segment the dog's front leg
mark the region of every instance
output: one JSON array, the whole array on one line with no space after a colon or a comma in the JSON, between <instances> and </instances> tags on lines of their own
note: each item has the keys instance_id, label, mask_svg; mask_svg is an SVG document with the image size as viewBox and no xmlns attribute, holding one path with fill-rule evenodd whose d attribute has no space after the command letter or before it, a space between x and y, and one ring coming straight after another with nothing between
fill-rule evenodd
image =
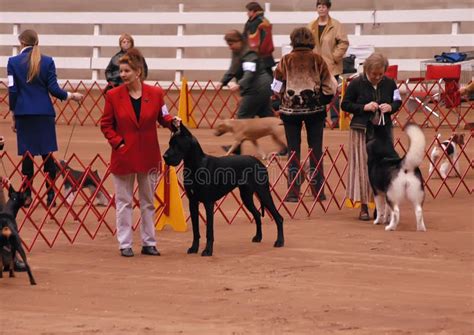
<instances>
[{"instance_id":1,"label":"dog's front leg","mask_svg":"<svg viewBox=\"0 0 474 335\"><path fill-rule=\"evenodd\" d=\"M257 141L256 140L252 140L252 142L256 148L258 153L262 159L265 159L266 158L266 154L265 153L259 146Z\"/></svg>"},{"instance_id":2,"label":"dog's front leg","mask_svg":"<svg viewBox=\"0 0 474 335\"><path fill-rule=\"evenodd\" d=\"M391 209L391 220L389 225L385 227L386 232L387 231L396 230L397 227L399 222L400 214L400 210L398 204L394 204Z\"/></svg>"},{"instance_id":3,"label":"dog's front leg","mask_svg":"<svg viewBox=\"0 0 474 335\"><path fill-rule=\"evenodd\" d=\"M206 202L204 204L206 212L206 220L207 218L206 227L206 246L201 255L204 256L212 256L213 252L213 244L214 240L213 229L214 205L214 202Z\"/></svg>"},{"instance_id":4,"label":"dog's front leg","mask_svg":"<svg viewBox=\"0 0 474 335\"><path fill-rule=\"evenodd\" d=\"M197 253L199 248L200 233L199 232L199 202L195 199L191 199L190 197L189 202L189 206L191 217L193 232L193 239L192 246L188 249L187 254Z\"/></svg>"},{"instance_id":5,"label":"dog's front leg","mask_svg":"<svg viewBox=\"0 0 474 335\"><path fill-rule=\"evenodd\" d=\"M14 264L15 256L16 252L13 244L12 243L12 236L9 237L10 248L10 252L8 256L8 260L7 260L9 268L9 277L15 277L14 270ZM1 270L3 271L3 266ZM3 260L3 256L2 254L2 258Z\"/></svg>"},{"instance_id":6,"label":"dog's front leg","mask_svg":"<svg viewBox=\"0 0 474 335\"><path fill-rule=\"evenodd\" d=\"M378 194L374 197L376 208L377 216L375 220L374 221L374 225L378 225L380 223L384 222L385 206L386 206L385 201L385 195L383 194Z\"/></svg>"},{"instance_id":7,"label":"dog's front leg","mask_svg":"<svg viewBox=\"0 0 474 335\"><path fill-rule=\"evenodd\" d=\"M15 255L12 251L11 256L9 262L9 277L11 278L15 277L14 270L14 265Z\"/></svg>"}]
</instances>

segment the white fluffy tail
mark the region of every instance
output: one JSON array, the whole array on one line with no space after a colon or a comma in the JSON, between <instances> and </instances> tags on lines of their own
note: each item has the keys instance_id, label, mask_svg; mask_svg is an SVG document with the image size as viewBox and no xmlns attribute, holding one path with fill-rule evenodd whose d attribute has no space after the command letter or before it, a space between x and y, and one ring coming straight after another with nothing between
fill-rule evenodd
<instances>
[{"instance_id":1,"label":"white fluffy tail","mask_svg":"<svg viewBox=\"0 0 474 335\"><path fill-rule=\"evenodd\" d=\"M420 166L424 158L425 152L425 148L426 142L425 137L421 129L418 125L414 124L410 124L406 127L405 131L409 139L409 147L408 151L403 160L402 167L407 170L412 171L416 168Z\"/></svg>"}]
</instances>

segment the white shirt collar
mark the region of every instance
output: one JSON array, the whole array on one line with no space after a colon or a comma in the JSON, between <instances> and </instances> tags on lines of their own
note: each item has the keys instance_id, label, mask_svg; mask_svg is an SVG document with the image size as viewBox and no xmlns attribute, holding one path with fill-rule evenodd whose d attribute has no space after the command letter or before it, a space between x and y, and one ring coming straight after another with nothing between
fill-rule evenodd
<instances>
[{"instance_id":1,"label":"white shirt collar","mask_svg":"<svg viewBox=\"0 0 474 335\"><path fill-rule=\"evenodd\" d=\"M20 54L24 52L23 51L29 48L32 48L32 46L27 46L25 47L20 50Z\"/></svg>"}]
</instances>

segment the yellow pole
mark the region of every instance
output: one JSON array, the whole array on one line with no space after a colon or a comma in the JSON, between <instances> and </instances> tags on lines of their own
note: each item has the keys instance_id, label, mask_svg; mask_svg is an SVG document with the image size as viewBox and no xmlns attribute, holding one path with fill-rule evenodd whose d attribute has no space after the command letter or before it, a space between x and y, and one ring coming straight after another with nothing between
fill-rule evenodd
<instances>
[{"instance_id":1,"label":"yellow pole","mask_svg":"<svg viewBox=\"0 0 474 335\"><path fill-rule=\"evenodd\" d=\"M343 111L341 106L342 104L340 103L339 110L340 114L339 121L339 130L349 130L350 126L350 118L348 117L348 113L347 113ZM343 99L344 98L347 85L347 80L343 75L342 77L342 82L340 100L341 103Z\"/></svg>"}]
</instances>

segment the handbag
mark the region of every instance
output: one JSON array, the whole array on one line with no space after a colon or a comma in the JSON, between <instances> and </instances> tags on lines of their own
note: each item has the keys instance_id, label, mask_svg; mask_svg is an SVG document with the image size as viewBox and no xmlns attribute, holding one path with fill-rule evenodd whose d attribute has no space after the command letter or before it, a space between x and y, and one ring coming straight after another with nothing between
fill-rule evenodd
<instances>
[{"instance_id":1,"label":"handbag","mask_svg":"<svg viewBox=\"0 0 474 335\"><path fill-rule=\"evenodd\" d=\"M351 54L348 56L343 58L343 74L352 73L356 73L357 71L355 67L355 62L356 56L352 54Z\"/></svg>"}]
</instances>

